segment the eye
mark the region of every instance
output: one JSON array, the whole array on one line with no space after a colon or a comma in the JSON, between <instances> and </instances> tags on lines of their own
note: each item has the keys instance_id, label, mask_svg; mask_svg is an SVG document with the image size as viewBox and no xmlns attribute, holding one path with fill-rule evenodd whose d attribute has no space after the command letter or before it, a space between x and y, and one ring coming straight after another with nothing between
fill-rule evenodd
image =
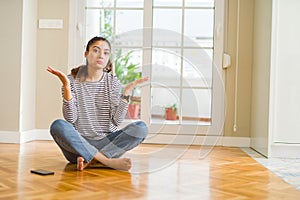
<instances>
[{"instance_id":1,"label":"eye","mask_svg":"<svg viewBox=\"0 0 300 200\"><path fill-rule=\"evenodd\" d=\"M94 54L95 53L98 53L98 49L94 48L96 49L93 49Z\"/></svg>"}]
</instances>

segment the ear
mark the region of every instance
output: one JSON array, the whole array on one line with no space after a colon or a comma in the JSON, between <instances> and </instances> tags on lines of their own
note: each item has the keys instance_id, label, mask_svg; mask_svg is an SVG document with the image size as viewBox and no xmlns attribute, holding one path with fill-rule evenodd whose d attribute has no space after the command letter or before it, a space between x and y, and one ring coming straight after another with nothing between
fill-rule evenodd
<instances>
[{"instance_id":1,"label":"ear","mask_svg":"<svg viewBox=\"0 0 300 200\"><path fill-rule=\"evenodd\" d=\"M87 51L85 51L84 56L86 58L89 52Z\"/></svg>"}]
</instances>

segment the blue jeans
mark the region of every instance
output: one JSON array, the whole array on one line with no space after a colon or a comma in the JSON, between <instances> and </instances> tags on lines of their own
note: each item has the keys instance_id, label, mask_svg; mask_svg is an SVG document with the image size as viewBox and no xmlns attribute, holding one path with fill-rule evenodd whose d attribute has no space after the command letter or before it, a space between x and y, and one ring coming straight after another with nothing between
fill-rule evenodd
<instances>
[{"instance_id":1,"label":"blue jeans","mask_svg":"<svg viewBox=\"0 0 300 200\"><path fill-rule=\"evenodd\" d=\"M62 119L58 119L53 122L50 128L50 132L53 138L58 145L61 149L64 155L68 161L72 163L76 163L79 156L83 157L86 162L90 162L94 157L97 152L100 152L109 158L117 158L123 155L125 152L130 150L142 143L148 134L148 130L146 125L143 121L138 121L130 124L124 128L115 132L109 134L105 137L99 140L91 140L80 135L75 129L72 124Z\"/></svg>"}]
</instances>

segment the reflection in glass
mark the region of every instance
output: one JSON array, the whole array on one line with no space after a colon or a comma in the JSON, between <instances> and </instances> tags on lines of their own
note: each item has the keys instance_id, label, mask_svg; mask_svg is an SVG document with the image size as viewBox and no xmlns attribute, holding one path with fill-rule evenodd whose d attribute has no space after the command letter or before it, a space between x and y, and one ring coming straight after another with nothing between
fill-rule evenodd
<instances>
[{"instance_id":1,"label":"reflection in glass","mask_svg":"<svg viewBox=\"0 0 300 200\"><path fill-rule=\"evenodd\" d=\"M179 123L198 124L199 122L209 124L211 119L211 100L213 59L214 15L214 0L153 0L152 55L151 70L151 121L159 123ZM126 57L127 53L131 52L127 63L140 65L136 69L137 74L141 72L142 59L143 33L143 12L144 0L87 0L86 19L86 36L87 40L96 35L100 35L108 38L112 43L113 48L112 53L113 59ZM178 118L175 120L165 120L165 108L176 104ZM141 95L140 90L136 89L133 96L140 97ZM110 7L113 9L101 9L101 7ZM127 66L123 62L122 67ZM126 69L122 69L126 75ZM137 103L139 99L134 99Z\"/></svg>"},{"instance_id":2,"label":"reflection in glass","mask_svg":"<svg viewBox=\"0 0 300 200\"><path fill-rule=\"evenodd\" d=\"M185 12L184 35L190 39L191 40L185 40L184 45L187 46L195 46L195 44L200 47L212 47L213 45L214 23L214 10L212 9L204 9L206 10L200 9L186 9ZM194 40L194 43L190 42Z\"/></svg>"},{"instance_id":3,"label":"reflection in glass","mask_svg":"<svg viewBox=\"0 0 300 200\"><path fill-rule=\"evenodd\" d=\"M213 51L211 50L197 49L184 49L183 75L183 86L196 87L200 87L211 88L212 86L212 70L213 64L212 57Z\"/></svg>"},{"instance_id":4,"label":"reflection in glass","mask_svg":"<svg viewBox=\"0 0 300 200\"><path fill-rule=\"evenodd\" d=\"M181 16L182 18L182 13L181 9L154 9L153 14L153 46L180 46L181 44L181 31L182 23ZM175 32L171 35L170 32ZM168 30L170 31L165 31Z\"/></svg>"},{"instance_id":5,"label":"reflection in glass","mask_svg":"<svg viewBox=\"0 0 300 200\"><path fill-rule=\"evenodd\" d=\"M185 0L185 6L188 7L214 7L214 0Z\"/></svg>"},{"instance_id":6,"label":"reflection in glass","mask_svg":"<svg viewBox=\"0 0 300 200\"><path fill-rule=\"evenodd\" d=\"M86 6L89 7L113 7L114 5L114 0L86 0Z\"/></svg>"},{"instance_id":7,"label":"reflection in glass","mask_svg":"<svg viewBox=\"0 0 300 200\"><path fill-rule=\"evenodd\" d=\"M152 53L152 70L151 68L152 74L151 81L157 83L167 86L175 86L179 87L180 86L180 82L181 64L180 49L171 49L153 48Z\"/></svg>"},{"instance_id":8,"label":"reflection in glass","mask_svg":"<svg viewBox=\"0 0 300 200\"><path fill-rule=\"evenodd\" d=\"M183 89L182 100L182 117L183 123L194 123L192 124L199 123L205 123L210 124L211 122L211 91L209 88L208 90L204 89Z\"/></svg>"},{"instance_id":9,"label":"reflection in glass","mask_svg":"<svg viewBox=\"0 0 300 200\"><path fill-rule=\"evenodd\" d=\"M88 9L90 10L86 10L86 35L85 33L86 39L85 37L86 41L87 41L96 35L99 35L100 31L100 10L92 10Z\"/></svg>"},{"instance_id":10,"label":"reflection in glass","mask_svg":"<svg viewBox=\"0 0 300 200\"><path fill-rule=\"evenodd\" d=\"M168 7L173 6L182 6L183 1L181 0L153 0L153 5L156 6L170 6Z\"/></svg>"},{"instance_id":11,"label":"reflection in glass","mask_svg":"<svg viewBox=\"0 0 300 200\"><path fill-rule=\"evenodd\" d=\"M116 35L124 34L124 33L135 30L142 29L143 27L143 11L141 10L118 10L116 13Z\"/></svg>"},{"instance_id":12,"label":"reflection in glass","mask_svg":"<svg viewBox=\"0 0 300 200\"><path fill-rule=\"evenodd\" d=\"M142 54L142 50L141 48L137 49L127 49L123 48L121 49L113 49L114 58L111 60L113 60L114 70L114 75L119 79L123 86L124 87L129 83L137 79L141 78L141 72ZM140 117L141 103L141 90L137 85L132 91L130 101L126 118L129 119L139 119Z\"/></svg>"},{"instance_id":13,"label":"reflection in glass","mask_svg":"<svg viewBox=\"0 0 300 200\"><path fill-rule=\"evenodd\" d=\"M125 32L123 32L119 34L114 37L114 45L133 48L140 47L143 45L143 30L141 29L136 29L136 30Z\"/></svg>"},{"instance_id":14,"label":"reflection in glass","mask_svg":"<svg viewBox=\"0 0 300 200\"><path fill-rule=\"evenodd\" d=\"M142 57L143 51L142 53L142 48L122 48L122 49L111 47L113 48L112 51L113 56L112 60L115 60L116 57L122 57L122 58L126 57L126 55L130 54L128 58L128 64L133 64L138 66L138 70L136 71L141 72L142 70Z\"/></svg>"},{"instance_id":15,"label":"reflection in glass","mask_svg":"<svg viewBox=\"0 0 300 200\"><path fill-rule=\"evenodd\" d=\"M144 4L144 0L116 0L117 4L116 2L117 7L135 8L143 8Z\"/></svg>"},{"instance_id":16,"label":"reflection in glass","mask_svg":"<svg viewBox=\"0 0 300 200\"><path fill-rule=\"evenodd\" d=\"M170 107L175 104L177 107L177 113L178 117L180 115L179 94L179 89L170 88L166 87L162 87L158 86L157 88L155 87L151 89L151 117L152 123L160 123L168 121L174 123L178 123L178 120L166 120L165 117L165 111L167 107Z\"/></svg>"},{"instance_id":17,"label":"reflection in glass","mask_svg":"<svg viewBox=\"0 0 300 200\"><path fill-rule=\"evenodd\" d=\"M114 17L113 10L107 9L87 9L86 12L86 39L87 42L90 39L95 36L99 36L99 35L108 39L111 41L111 40L113 33L113 21Z\"/></svg>"}]
</instances>

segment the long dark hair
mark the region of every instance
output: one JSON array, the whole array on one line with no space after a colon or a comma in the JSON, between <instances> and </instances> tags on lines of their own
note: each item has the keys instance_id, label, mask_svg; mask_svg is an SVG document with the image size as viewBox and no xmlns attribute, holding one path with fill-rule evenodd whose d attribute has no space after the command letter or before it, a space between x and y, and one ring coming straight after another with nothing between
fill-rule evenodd
<instances>
[{"instance_id":1,"label":"long dark hair","mask_svg":"<svg viewBox=\"0 0 300 200\"><path fill-rule=\"evenodd\" d=\"M74 78L78 77L80 80L84 81L86 78L88 74L87 65L81 65L81 66L74 68L71 70L71 74L73 77ZM90 47L96 42L99 41L105 41L108 45L111 50L111 45L109 41L105 38L104 37L96 36L89 40L88 44L87 42L86 51L88 52ZM110 73L113 69L113 66L111 61L109 58L109 60L105 68L104 67L104 72Z\"/></svg>"}]
</instances>

